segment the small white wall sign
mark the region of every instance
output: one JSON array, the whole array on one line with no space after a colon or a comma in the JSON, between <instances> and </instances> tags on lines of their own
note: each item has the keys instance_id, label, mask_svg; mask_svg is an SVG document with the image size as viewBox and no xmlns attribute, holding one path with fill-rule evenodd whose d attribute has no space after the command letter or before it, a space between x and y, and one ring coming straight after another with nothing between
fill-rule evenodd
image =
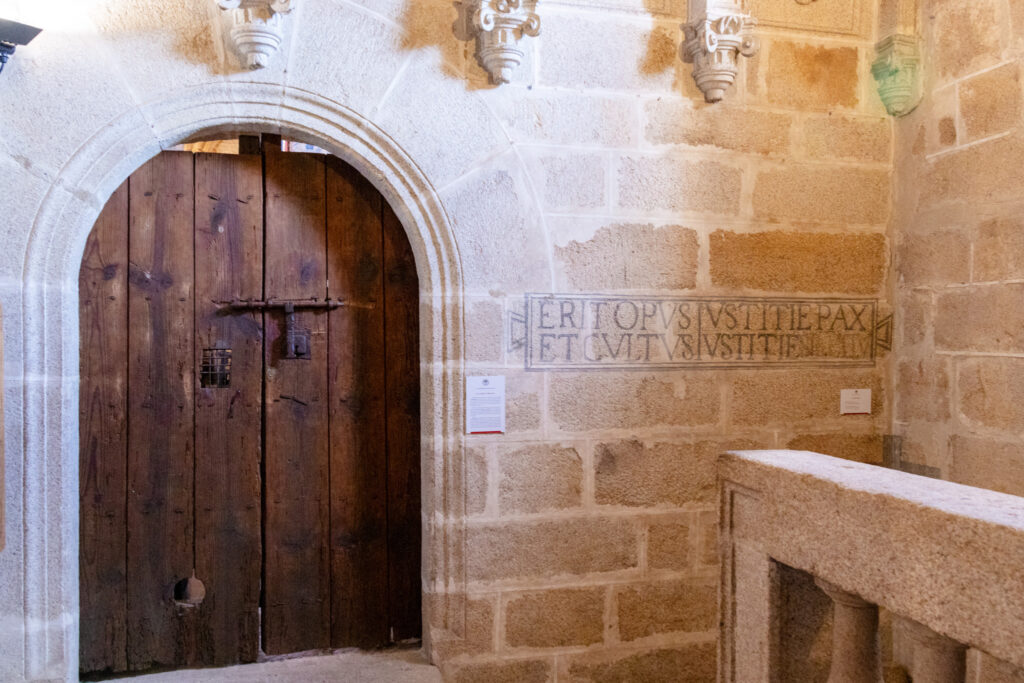
<instances>
[{"instance_id":1,"label":"small white wall sign","mask_svg":"<svg viewBox=\"0 0 1024 683\"><path fill-rule=\"evenodd\" d=\"M475 376L466 378L466 425L468 434L489 434L504 433L506 428L505 391L505 376Z\"/></svg>"},{"instance_id":2,"label":"small white wall sign","mask_svg":"<svg viewBox=\"0 0 1024 683\"><path fill-rule=\"evenodd\" d=\"M840 411L840 415L871 414L871 389L841 389Z\"/></svg>"}]
</instances>

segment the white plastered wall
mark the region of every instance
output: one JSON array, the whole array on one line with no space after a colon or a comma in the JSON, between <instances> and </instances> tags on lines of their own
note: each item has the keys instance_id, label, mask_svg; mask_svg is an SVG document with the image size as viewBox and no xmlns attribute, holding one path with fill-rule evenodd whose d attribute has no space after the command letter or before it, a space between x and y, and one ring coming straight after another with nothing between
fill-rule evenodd
<instances>
[{"instance_id":1,"label":"white plastered wall","mask_svg":"<svg viewBox=\"0 0 1024 683\"><path fill-rule=\"evenodd\" d=\"M211 39L204 1L192 0L173 10L160 0L61 3L63 14L30 47L20 49L0 81L0 244L0 298L3 304L5 389L7 546L0 554L0 680L77 680L78 614L78 273L85 240L108 196L131 172L160 151L190 138L266 131L316 143L352 164L379 188L403 221L417 258L422 306L424 525L424 587L429 592L459 591L463 550L457 528L464 500L462 451L463 299L467 292L485 288L494 252L506 262L533 264L515 268L510 292L550 287L550 264L542 233L531 234L540 221L523 219L525 233L493 236L486 250L473 236L485 229L493 202L529 215L537 209L520 160L493 114L435 48L411 50L395 9L385 2L362 4L340 0L304 0L290 19L293 34L270 69L243 73L224 66ZM441 637L460 636L462 616L457 602L432 620L448 627ZM486 191L496 176L509 196L497 198Z\"/></svg>"}]
</instances>

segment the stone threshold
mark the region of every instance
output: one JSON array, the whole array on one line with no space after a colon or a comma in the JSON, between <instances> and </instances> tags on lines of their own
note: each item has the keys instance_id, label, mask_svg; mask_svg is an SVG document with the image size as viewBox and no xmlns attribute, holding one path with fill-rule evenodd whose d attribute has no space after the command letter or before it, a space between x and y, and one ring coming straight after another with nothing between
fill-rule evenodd
<instances>
[{"instance_id":1,"label":"stone threshold","mask_svg":"<svg viewBox=\"0 0 1024 683\"><path fill-rule=\"evenodd\" d=\"M187 669L108 679L144 683L322 683L342 681L349 683L441 683L440 670L428 663L421 650L405 649L393 649L375 652L344 650L322 653L313 652L272 658L256 663L219 668Z\"/></svg>"}]
</instances>

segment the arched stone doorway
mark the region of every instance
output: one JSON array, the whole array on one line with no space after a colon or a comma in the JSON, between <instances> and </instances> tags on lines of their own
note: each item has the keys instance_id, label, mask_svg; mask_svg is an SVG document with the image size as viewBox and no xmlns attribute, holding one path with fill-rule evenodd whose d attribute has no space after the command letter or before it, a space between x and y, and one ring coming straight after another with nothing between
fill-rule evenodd
<instances>
[{"instance_id":1,"label":"arched stone doorway","mask_svg":"<svg viewBox=\"0 0 1024 683\"><path fill-rule=\"evenodd\" d=\"M463 630L464 614L459 602L442 596L461 591L464 548L458 520L464 505L461 422L463 370L462 268L451 225L433 184L401 147L375 124L359 114L326 99L265 84L247 84L229 95L221 85L192 89L186 98L177 95L152 110L159 120L146 122L134 111L104 127L72 156L52 183L35 217L28 241L19 316L25 366L23 444L26 470L22 495L26 678L77 678L78 655L78 470L78 354L77 275L86 240L105 200L132 171L164 148L196 137L271 130L319 146L353 166L383 194L405 228L414 254L420 283L422 389L421 396L424 529L424 638L430 639L430 625L457 638ZM164 131L160 144L153 142L153 129Z\"/></svg>"},{"instance_id":2,"label":"arched stone doorway","mask_svg":"<svg viewBox=\"0 0 1024 683\"><path fill-rule=\"evenodd\" d=\"M135 172L111 197L90 237L80 276L81 362L80 395L80 666L83 676L170 667L219 666L256 661L259 656L348 647L374 649L421 638L421 620L418 284L405 232L378 193L345 163L312 150L287 153L276 136L266 136L261 151L258 138L247 137L244 152L164 151Z\"/></svg>"}]
</instances>

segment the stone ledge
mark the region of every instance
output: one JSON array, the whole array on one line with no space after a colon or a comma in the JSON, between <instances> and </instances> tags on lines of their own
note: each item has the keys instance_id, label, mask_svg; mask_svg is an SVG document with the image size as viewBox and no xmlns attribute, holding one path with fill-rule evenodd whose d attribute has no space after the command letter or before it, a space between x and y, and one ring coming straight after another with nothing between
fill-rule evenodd
<instances>
[{"instance_id":1,"label":"stone ledge","mask_svg":"<svg viewBox=\"0 0 1024 683\"><path fill-rule=\"evenodd\" d=\"M1022 498L806 452L777 450L728 452L719 458L724 523L723 608L732 602L751 610L770 581L772 560L801 569L942 634L1019 666L1024 665L1024 578L1018 570L1024 554L1024 502ZM740 645L758 629L736 618L734 634L726 632L724 642ZM744 578L732 581L733 566Z\"/></svg>"}]
</instances>

